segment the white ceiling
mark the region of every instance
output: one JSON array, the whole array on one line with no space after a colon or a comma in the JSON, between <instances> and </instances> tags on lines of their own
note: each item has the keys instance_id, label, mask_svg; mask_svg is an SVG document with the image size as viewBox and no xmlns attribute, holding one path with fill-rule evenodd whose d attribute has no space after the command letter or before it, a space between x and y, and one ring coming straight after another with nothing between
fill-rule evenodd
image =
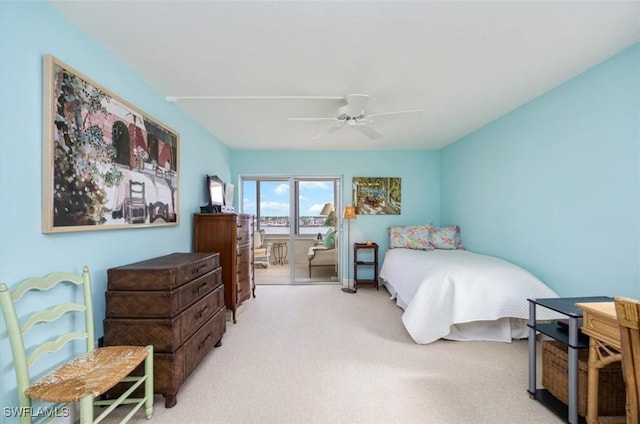
<instances>
[{"instance_id":1,"label":"white ceiling","mask_svg":"<svg viewBox=\"0 0 640 424\"><path fill-rule=\"evenodd\" d=\"M378 118L373 126L385 135L374 141L347 127L314 141L310 138L332 126L328 123L291 122L288 117L334 117L343 100L262 99L258 100L181 100L176 103L232 149L367 149L435 149L445 146L640 41L640 1L298 1L87 1L49 0L60 11L167 96L342 96L353 93L371 95L366 113L422 108L423 114ZM127 93L116 93L127 100Z\"/></svg>"}]
</instances>

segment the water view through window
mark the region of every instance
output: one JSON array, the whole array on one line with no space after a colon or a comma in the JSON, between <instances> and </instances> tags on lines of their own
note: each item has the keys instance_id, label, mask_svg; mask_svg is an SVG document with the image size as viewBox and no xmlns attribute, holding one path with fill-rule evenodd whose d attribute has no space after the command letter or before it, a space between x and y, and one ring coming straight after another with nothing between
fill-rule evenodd
<instances>
[{"instance_id":1,"label":"water view through window","mask_svg":"<svg viewBox=\"0 0 640 424\"><path fill-rule=\"evenodd\" d=\"M243 179L243 208L243 213L251 214L258 217L258 228L264 229L266 234L290 234L291 225L297 221L297 226L294 232L301 235L310 234L326 233L330 226L335 226L335 222L326 215L321 214L325 204L329 203L335 206L336 181L332 179L257 179ZM291 194L293 190L295 204L293 209L295 218L291 216Z\"/></svg>"}]
</instances>

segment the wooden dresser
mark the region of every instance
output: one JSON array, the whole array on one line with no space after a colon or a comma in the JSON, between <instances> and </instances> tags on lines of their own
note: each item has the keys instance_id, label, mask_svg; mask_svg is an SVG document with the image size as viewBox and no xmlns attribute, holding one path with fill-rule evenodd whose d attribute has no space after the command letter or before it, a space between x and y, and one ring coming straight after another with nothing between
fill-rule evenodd
<instances>
[{"instance_id":1,"label":"wooden dresser","mask_svg":"<svg viewBox=\"0 0 640 424\"><path fill-rule=\"evenodd\" d=\"M106 296L106 318L104 322L104 345L154 345L154 392L164 395L166 408L176 405L179 387L205 356L215 346L220 346L222 337L226 329L226 314L219 256L215 253L175 253L168 255L107 270L108 280Z\"/></svg>"},{"instance_id":2,"label":"wooden dresser","mask_svg":"<svg viewBox=\"0 0 640 424\"><path fill-rule=\"evenodd\" d=\"M236 323L236 312L238 305L250 298L252 292L255 299L255 288L253 250L253 216L240 214L201 214L194 214L194 252L218 252L220 256L226 308L232 310L233 322Z\"/></svg>"}]
</instances>

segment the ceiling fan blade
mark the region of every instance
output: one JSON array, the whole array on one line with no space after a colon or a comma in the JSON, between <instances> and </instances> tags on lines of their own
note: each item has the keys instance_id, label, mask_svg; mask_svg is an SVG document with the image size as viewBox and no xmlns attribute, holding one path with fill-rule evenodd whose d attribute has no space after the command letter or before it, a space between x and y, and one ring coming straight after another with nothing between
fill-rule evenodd
<instances>
[{"instance_id":1,"label":"ceiling fan blade","mask_svg":"<svg viewBox=\"0 0 640 424\"><path fill-rule=\"evenodd\" d=\"M311 99L328 100L342 100L345 98L341 96L166 96L166 100L169 102L176 102L184 100L307 100Z\"/></svg>"},{"instance_id":2,"label":"ceiling fan blade","mask_svg":"<svg viewBox=\"0 0 640 424\"><path fill-rule=\"evenodd\" d=\"M315 140L322 137L326 136L338 130L343 127L344 127L345 123L344 121L343 123L336 125L321 133L317 134L311 138L311 140Z\"/></svg>"},{"instance_id":3,"label":"ceiling fan blade","mask_svg":"<svg viewBox=\"0 0 640 424\"><path fill-rule=\"evenodd\" d=\"M370 118L382 116L396 115L405 114L421 114L423 110L419 109L414 109L412 110L407 110L397 111L387 112L377 113L366 115Z\"/></svg>"},{"instance_id":4,"label":"ceiling fan blade","mask_svg":"<svg viewBox=\"0 0 640 424\"><path fill-rule=\"evenodd\" d=\"M368 137L372 139L377 139L382 137L382 134L375 129L370 126L361 124L357 125L353 125L353 128L359 131Z\"/></svg>"},{"instance_id":5,"label":"ceiling fan blade","mask_svg":"<svg viewBox=\"0 0 640 424\"><path fill-rule=\"evenodd\" d=\"M350 94L345 97L347 102L346 109L346 114L349 116L355 117L364 115L364 110L369 100L370 96L361 94Z\"/></svg>"}]
</instances>

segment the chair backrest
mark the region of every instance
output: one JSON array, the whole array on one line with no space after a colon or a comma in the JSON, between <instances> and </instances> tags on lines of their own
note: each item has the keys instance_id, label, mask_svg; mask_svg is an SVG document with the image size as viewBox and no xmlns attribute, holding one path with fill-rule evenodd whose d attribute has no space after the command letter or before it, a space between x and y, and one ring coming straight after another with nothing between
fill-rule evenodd
<instances>
[{"instance_id":1,"label":"chair backrest","mask_svg":"<svg viewBox=\"0 0 640 424\"><path fill-rule=\"evenodd\" d=\"M30 368L38 358L47 353L51 353L60 349L68 343L77 340L85 340L87 353L94 348L94 333L90 273L85 266L82 275L64 272L53 273L46 276L27 279L18 284L11 292L5 284L0 284L0 306L6 325L14 360L14 366L16 373L18 394L20 407L30 407L31 401L24 393L31 383ZM20 301L27 292L34 290L40 292L45 292L52 289L62 283L70 283L83 289L82 303L69 302L52 305L47 300L53 297L50 293L42 293L38 298L38 305L44 305L41 309L27 313L19 319L16 310L16 303ZM84 331L77 331L62 333L61 327L68 327L61 325L47 325L47 333L51 338L36 346L25 346L25 335L38 324L42 323L51 324L62 318L65 314L74 312L84 314Z\"/></svg>"},{"instance_id":2,"label":"chair backrest","mask_svg":"<svg viewBox=\"0 0 640 424\"><path fill-rule=\"evenodd\" d=\"M622 356L622 362L623 372L627 394L626 409L627 423L636 423L640 422L640 301L621 297L614 298L616 310L617 318L620 329Z\"/></svg>"},{"instance_id":3,"label":"chair backrest","mask_svg":"<svg viewBox=\"0 0 640 424\"><path fill-rule=\"evenodd\" d=\"M265 234L265 230L263 229L259 229L261 230L255 230L254 233L254 248L257 248L256 249L265 247L264 244Z\"/></svg>"},{"instance_id":4,"label":"chair backrest","mask_svg":"<svg viewBox=\"0 0 640 424\"><path fill-rule=\"evenodd\" d=\"M145 183L143 182L138 182L129 180L130 186L130 198L134 199L145 200Z\"/></svg>"}]
</instances>

